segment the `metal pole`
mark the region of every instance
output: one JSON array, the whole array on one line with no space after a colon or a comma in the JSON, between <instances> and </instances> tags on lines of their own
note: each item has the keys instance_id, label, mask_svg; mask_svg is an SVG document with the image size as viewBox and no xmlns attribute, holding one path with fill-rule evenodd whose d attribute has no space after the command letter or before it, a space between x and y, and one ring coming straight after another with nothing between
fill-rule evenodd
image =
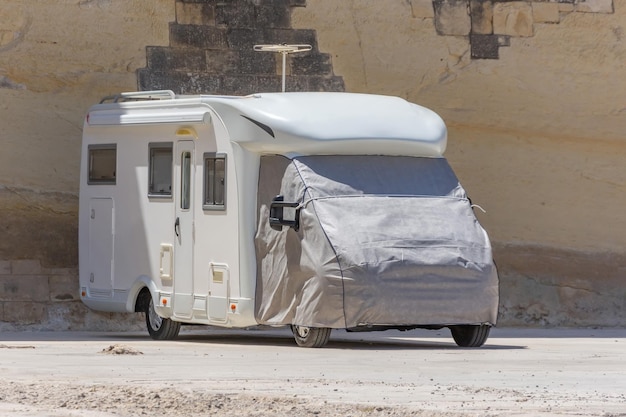
<instances>
[{"instance_id":1,"label":"metal pole","mask_svg":"<svg viewBox=\"0 0 626 417\"><path fill-rule=\"evenodd\" d=\"M286 87L286 59L287 53L288 52L284 51L282 53L282 92L285 92Z\"/></svg>"}]
</instances>

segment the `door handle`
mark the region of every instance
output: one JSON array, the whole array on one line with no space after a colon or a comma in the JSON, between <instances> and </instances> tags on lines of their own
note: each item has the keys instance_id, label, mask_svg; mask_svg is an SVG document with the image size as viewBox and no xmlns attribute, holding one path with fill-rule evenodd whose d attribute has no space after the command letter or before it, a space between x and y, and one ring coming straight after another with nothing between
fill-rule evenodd
<instances>
[{"instance_id":1,"label":"door handle","mask_svg":"<svg viewBox=\"0 0 626 417\"><path fill-rule=\"evenodd\" d=\"M180 221L178 217L177 216L175 223L174 228L176 236L179 237L179 233Z\"/></svg>"}]
</instances>

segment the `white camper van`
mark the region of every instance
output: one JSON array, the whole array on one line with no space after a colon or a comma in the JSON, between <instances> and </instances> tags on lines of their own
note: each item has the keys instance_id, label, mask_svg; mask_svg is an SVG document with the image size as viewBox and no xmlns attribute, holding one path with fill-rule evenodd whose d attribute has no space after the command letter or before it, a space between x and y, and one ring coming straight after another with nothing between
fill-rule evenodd
<instances>
[{"instance_id":1,"label":"white camper van","mask_svg":"<svg viewBox=\"0 0 626 417\"><path fill-rule=\"evenodd\" d=\"M92 107L86 115L82 147L79 228L79 266L81 299L91 309L109 312L144 312L149 333L155 340L176 338L182 323L228 327L291 326L298 346L321 347L327 342L332 328L353 331L449 327L458 346L482 346L496 321L498 304L498 279L487 235L477 221L465 192L443 156L446 145L446 126L434 112L399 98L351 93L273 93L236 97L212 96L178 96L170 91L122 93Z\"/></svg>"}]
</instances>

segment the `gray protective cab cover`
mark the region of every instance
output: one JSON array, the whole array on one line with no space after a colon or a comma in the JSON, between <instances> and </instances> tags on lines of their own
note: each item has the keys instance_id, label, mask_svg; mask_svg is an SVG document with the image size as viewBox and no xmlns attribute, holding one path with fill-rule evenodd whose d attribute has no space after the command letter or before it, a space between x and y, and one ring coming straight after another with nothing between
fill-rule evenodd
<instances>
[{"instance_id":1,"label":"gray protective cab cover","mask_svg":"<svg viewBox=\"0 0 626 417\"><path fill-rule=\"evenodd\" d=\"M259 220L255 239L257 258L256 320L261 324L276 325L294 324L313 327L364 329L375 327L423 327L465 324L496 324L498 304L498 279L487 234L477 221L465 192L445 159L396 156L306 156L290 159L279 156L264 156L261 161L258 208ZM299 230L284 226L278 231L271 228L268 220L272 197L283 195L285 202L300 202Z\"/></svg>"}]
</instances>

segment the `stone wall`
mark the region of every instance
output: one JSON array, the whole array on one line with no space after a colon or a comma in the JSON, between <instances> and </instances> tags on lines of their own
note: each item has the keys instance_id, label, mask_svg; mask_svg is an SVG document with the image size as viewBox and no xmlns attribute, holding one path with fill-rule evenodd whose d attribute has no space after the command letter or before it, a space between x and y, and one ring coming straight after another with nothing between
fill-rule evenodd
<instances>
[{"instance_id":1,"label":"stone wall","mask_svg":"<svg viewBox=\"0 0 626 417\"><path fill-rule=\"evenodd\" d=\"M78 288L78 273L76 268L59 268L43 267L38 259L20 259L9 261L0 261L0 331L31 330L92 330L96 329L117 330L135 330L142 327L142 314L123 315L110 313L97 313L89 310L79 301Z\"/></svg>"},{"instance_id":2,"label":"stone wall","mask_svg":"<svg viewBox=\"0 0 626 417\"><path fill-rule=\"evenodd\" d=\"M3 0L0 9L0 141L0 233L0 329L24 328L37 329L114 329L136 326L136 318L114 316L91 312L78 300L77 245L78 177L82 123L89 106L108 95L137 89L136 70L146 66L145 45L168 44L168 22L174 21L175 9L173 0L83 0L69 1Z\"/></svg>"},{"instance_id":3,"label":"stone wall","mask_svg":"<svg viewBox=\"0 0 626 417\"><path fill-rule=\"evenodd\" d=\"M0 22L0 214L0 328L20 326L41 329L114 329L140 326L141 318L98 314L87 310L77 299L77 198L81 127L89 105L119 91L168 88L180 93L244 94L280 90L280 55L251 51L256 43L310 43L312 52L288 58L286 89L364 92L397 95L436 110L449 125L448 158L473 200L488 211L476 213L492 238L501 277L500 325L623 326L626 313L626 218L622 209L626 204L626 127L624 89L626 0L497 1L493 0L156 0L50 0L3 0Z\"/></svg>"}]
</instances>

